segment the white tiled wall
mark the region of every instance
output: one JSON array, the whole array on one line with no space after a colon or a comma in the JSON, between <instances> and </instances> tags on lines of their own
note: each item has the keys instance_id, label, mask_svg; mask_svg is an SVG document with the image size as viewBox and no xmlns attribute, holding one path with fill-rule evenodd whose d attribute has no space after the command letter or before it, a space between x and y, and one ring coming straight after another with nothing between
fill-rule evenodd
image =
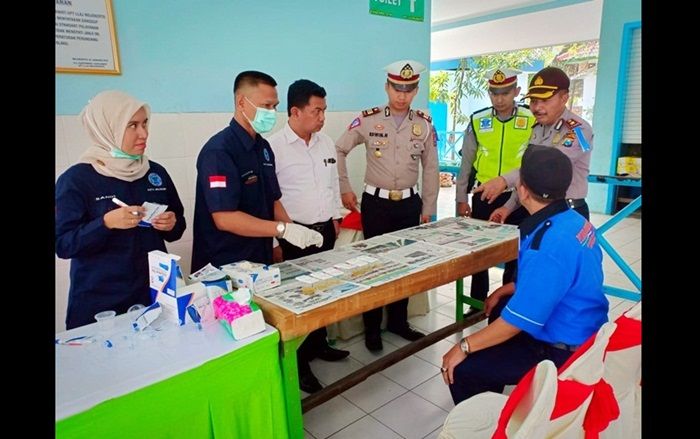
<instances>
[{"instance_id":1,"label":"white tiled wall","mask_svg":"<svg viewBox=\"0 0 700 439\"><path fill-rule=\"evenodd\" d=\"M148 157L164 166L173 179L184 206L187 228L182 238L174 243L167 243L168 251L181 256L182 268L188 275L190 266L196 171L195 165L198 153L205 142L214 134L229 124L232 113L155 113L151 115L150 132L146 153ZM55 146L56 160L56 178L70 166L76 163L79 157L89 145L89 140L78 116L56 116L56 142ZM56 302L55 327L57 332L65 329L65 317L69 284L69 261L56 258L55 270ZM365 165L364 147L358 147L348 156L348 167L352 185L359 197L361 191ZM328 114L323 132L334 139L338 138L358 113L354 112L336 112ZM287 120L286 112L278 112L278 122L270 134L280 129Z\"/></svg>"}]
</instances>

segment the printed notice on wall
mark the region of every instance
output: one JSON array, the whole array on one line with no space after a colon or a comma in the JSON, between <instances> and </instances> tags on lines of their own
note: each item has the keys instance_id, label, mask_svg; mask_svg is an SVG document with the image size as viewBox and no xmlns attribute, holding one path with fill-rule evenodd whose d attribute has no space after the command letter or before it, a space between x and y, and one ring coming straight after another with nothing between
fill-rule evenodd
<instances>
[{"instance_id":1,"label":"printed notice on wall","mask_svg":"<svg viewBox=\"0 0 700 439\"><path fill-rule=\"evenodd\" d=\"M56 72L74 73L120 74L119 56L111 0L55 0L55 28Z\"/></svg>"}]
</instances>

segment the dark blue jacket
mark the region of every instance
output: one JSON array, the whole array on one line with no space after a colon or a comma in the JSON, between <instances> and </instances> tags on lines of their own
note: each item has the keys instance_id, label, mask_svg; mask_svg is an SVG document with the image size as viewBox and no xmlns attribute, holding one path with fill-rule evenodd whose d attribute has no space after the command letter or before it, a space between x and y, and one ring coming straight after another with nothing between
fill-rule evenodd
<instances>
[{"instance_id":1,"label":"dark blue jacket","mask_svg":"<svg viewBox=\"0 0 700 439\"><path fill-rule=\"evenodd\" d=\"M90 164L76 164L60 176L56 184L56 253L60 258L71 259L70 284L66 325L68 329L94 322L93 314L106 310L113 310L123 314L133 303L150 304L147 253L152 250L166 251L164 240L171 242L180 238L186 227L182 204L171 178L161 165L150 161L150 168L145 177L129 182L98 174ZM129 205L140 205L145 201L168 205L167 210L174 212L177 218L175 227L169 232L158 231L150 227L137 227L127 230L115 229L111 230L104 226L103 215L109 211L119 207L111 201L115 196Z\"/></svg>"},{"instance_id":2,"label":"dark blue jacket","mask_svg":"<svg viewBox=\"0 0 700 439\"><path fill-rule=\"evenodd\" d=\"M220 230L215 225L212 214L216 212L239 211L264 220L274 220L274 202L282 197L275 170L275 158L269 143L257 133L254 140L236 120L232 119L229 125L209 139L200 152L197 161L197 174L195 207L193 225L193 247L191 272L197 271L208 263L218 266L243 260L268 264L272 263L272 237L247 237Z\"/></svg>"}]
</instances>

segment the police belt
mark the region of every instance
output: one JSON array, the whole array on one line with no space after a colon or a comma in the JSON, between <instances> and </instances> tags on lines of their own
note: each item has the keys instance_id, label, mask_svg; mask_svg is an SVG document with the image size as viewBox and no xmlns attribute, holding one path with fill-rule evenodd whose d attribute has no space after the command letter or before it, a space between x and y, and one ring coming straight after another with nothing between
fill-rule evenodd
<instances>
[{"instance_id":1,"label":"police belt","mask_svg":"<svg viewBox=\"0 0 700 439\"><path fill-rule=\"evenodd\" d=\"M570 345L563 343L549 343L549 345L555 348L569 351L574 352L582 345Z\"/></svg>"},{"instance_id":2,"label":"police belt","mask_svg":"<svg viewBox=\"0 0 700 439\"><path fill-rule=\"evenodd\" d=\"M332 218L326 221L322 222L315 223L310 225L294 221L293 222L321 233L323 232L325 228L332 224Z\"/></svg>"},{"instance_id":3,"label":"police belt","mask_svg":"<svg viewBox=\"0 0 700 439\"><path fill-rule=\"evenodd\" d=\"M400 190L391 190L380 188L378 188L368 184L365 184L365 192L372 195L382 198L387 199L394 201L398 201L412 196L417 193L417 184L412 187Z\"/></svg>"},{"instance_id":4,"label":"police belt","mask_svg":"<svg viewBox=\"0 0 700 439\"><path fill-rule=\"evenodd\" d=\"M573 209L585 206L587 201L583 198L575 199L567 198L565 199L569 207L569 208Z\"/></svg>"}]
</instances>

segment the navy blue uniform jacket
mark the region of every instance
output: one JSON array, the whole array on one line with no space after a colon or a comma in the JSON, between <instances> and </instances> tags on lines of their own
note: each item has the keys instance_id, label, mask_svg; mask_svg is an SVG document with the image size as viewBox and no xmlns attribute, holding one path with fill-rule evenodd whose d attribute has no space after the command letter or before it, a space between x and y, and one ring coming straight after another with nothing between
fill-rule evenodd
<instances>
[{"instance_id":1,"label":"navy blue uniform jacket","mask_svg":"<svg viewBox=\"0 0 700 439\"><path fill-rule=\"evenodd\" d=\"M161 165L150 160L150 169L143 178L130 182L98 174L90 164L76 164L60 176L56 184L56 253L60 258L72 259L70 270L70 286L66 324L68 329L94 322L93 314L106 310L115 310L118 314L125 312L133 303L150 304L148 262L147 255L150 250L166 250L164 240L170 242L177 240L182 236L186 226L183 214L184 209L171 178ZM111 201L115 196L129 205L140 205L145 201L168 205L168 211L174 212L177 218L174 228L168 232L158 231L151 227L137 227L126 230L116 229L110 230L104 225L103 216L109 211L119 207Z\"/></svg>"}]
</instances>

